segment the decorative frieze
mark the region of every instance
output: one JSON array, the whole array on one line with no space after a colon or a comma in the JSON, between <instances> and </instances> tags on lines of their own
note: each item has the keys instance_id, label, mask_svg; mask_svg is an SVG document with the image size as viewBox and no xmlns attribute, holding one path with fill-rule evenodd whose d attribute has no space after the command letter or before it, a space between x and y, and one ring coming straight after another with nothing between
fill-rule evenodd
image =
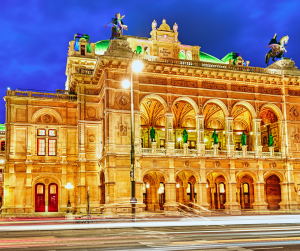
<instances>
[{"instance_id":1,"label":"decorative frieze","mask_svg":"<svg viewBox=\"0 0 300 251\"><path fill-rule=\"evenodd\" d=\"M96 89L92 88L94 89L85 89L85 94L90 95L99 95L100 91L100 89Z\"/></svg>"},{"instance_id":2,"label":"decorative frieze","mask_svg":"<svg viewBox=\"0 0 300 251\"><path fill-rule=\"evenodd\" d=\"M300 90L290 90L292 89L288 90L288 94L292 96L300 96Z\"/></svg>"},{"instance_id":3,"label":"decorative frieze","mask_svg":"<svg viewBox=\"0 0 300 251\"><path fill-rule=\"evenodd\" d=\"M232 91L245 92L249 92L253 93L255 91L254 86L242 85L231 85L231 89Z\"/></svg>"},{"instance_id":4,"label":"decorative frieze","mask_svg":"<svg viewBox=\"0 0 300 251\"><path fill-rule=\"evenodd\" d=\"M155 78L141 77L139 80L140 83L152 84L165 85L167 84L167 79L159 78Z\"/></svg>"},{"instance_id":5,"label":"decorative frieze","mask_svg":"<svg viewBox=\"0 0 300 251\"><path fill-rule=\"evenodd\" d=\"M197 87L197 81L193 81L181 80L177 80L173 79L171 83L173 87L174 86L190 87L195 87L193 88Z\"/></svg>"},{"instance_id":6,"label":"decorative frieze","mask_svg":"<svg viewBox=\"0 0 300 251\"><path fill-rule=\"evenodd\" d=\"M258 92L264 94L280 95L281 95L281 89L279 88L266 88L261 86L261 87L258 88Z\"/></svg>"},{"instance_id":7,"label":"decorative frieze","mask_svg":"<svg viewBox=\"0 0 300 251\"><path fill-rule=\"evenodd\" d=\"M208 89L226 90L227 90L227 85L224 83L208 82L202 82L202 87Z\"/></svg>"}]
</instances>

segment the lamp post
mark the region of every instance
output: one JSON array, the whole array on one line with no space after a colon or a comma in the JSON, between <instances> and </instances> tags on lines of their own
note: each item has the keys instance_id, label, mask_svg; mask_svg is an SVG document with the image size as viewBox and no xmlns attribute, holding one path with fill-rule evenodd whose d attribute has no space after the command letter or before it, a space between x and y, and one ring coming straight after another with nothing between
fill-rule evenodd
<instances>
[{"instance_id":1,"label":"lamp post","mask_svg":"<svg viewBox=\"0 0 300 251\"><path fill-rule=\"evenodd\" d=\"M71 207L70 198L70 189L73 189L73 185L70 183L66 183L68 184L64 187L68 190L68 200L67 207Z\"/></svg>"},{"instance_id":2,"label":"lamp post","mask_svg":"<svg viewBox=\"0 0 300 251\"><path fill-rule=\"evenodd\" d=\"M130 82L126 79L124 80L122 84L124 88L128 88L130 84L131 92L131 167L130 171L131 187L131 198L130 202L132 203L132 214L135 218L135 204L137 200L136 201L135 188L135 182L134 173L135 169L134 168L135 158L134 137L135 130L134 127L134 113L133 92L133 72L139 73L142 70L143 66L142 62L140 60L132 61L132 65Z\"/></svg>"}]
</instances>

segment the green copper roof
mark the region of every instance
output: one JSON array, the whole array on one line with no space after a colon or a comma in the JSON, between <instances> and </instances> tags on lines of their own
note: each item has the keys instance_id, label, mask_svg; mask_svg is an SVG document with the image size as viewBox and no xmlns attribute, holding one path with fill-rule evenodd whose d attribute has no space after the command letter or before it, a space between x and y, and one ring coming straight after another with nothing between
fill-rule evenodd
<instances>
[{"instance_id":1,"label":"green copper roof","mask_svg":"<svg viewBox=\"0 0 300 251\"><path fill-rule=\"evenodd\" d=\"M200 51L199 53L200 61L208 62L213 63L224 63L224 62L215 57L204 52Z\"/></svg>"},{"instance_id":2,"label":"green copper roof","mask_svg":"<svg viewBox=\"0 0 300 251\"><path fill-rule=\"evenodd\" d=\"M226 63L230 60L232 59L236 59L239 55L240 57L240 54L235 52L231 52L229 53L224 57L222 59L223 62Z\"/></svg>"},{"instance_id":3,"label":"green copper roof","mask_svg":"<svg viewBox=\"0 0 300 251\"><path fill-rule=\"evenodd\" d=\"M0 124L0 131L4 131L3 130L5 131L5 125L4 124Z\"/></svg>"},{"instance_id":4,"label":"green copper roof","mask_svg":"<svg viewBox=\"0 0 300 251\"><path fill-rule=\"evenodd\" d=\"M107 49L109 45L110 41L111 40L104 40L97 42L95 45L95 54L98 55L103 55L104 53Z\"/></svg>"}]
</instances>

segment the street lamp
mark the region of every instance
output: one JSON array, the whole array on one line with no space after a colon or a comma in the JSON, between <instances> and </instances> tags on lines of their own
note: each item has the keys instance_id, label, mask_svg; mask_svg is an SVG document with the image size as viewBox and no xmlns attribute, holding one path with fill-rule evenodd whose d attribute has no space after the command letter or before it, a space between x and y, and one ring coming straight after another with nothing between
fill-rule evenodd
<instances>
[{"instance_id":1,"label":"street lamp","mask_svg":"<svg viewBox=\"0 0 300 251\"><path fill-rule=\"evenodd\" d=\"M135 133L134 126L134 112L133 93L133 72L138 73L142 71L143 67L143 63L139 60L136 60L132 62L132 63L131 75L130 82L126 79L124 80L122 84L124 88L128 88L130 84L131 92L131 168L130 172L131 184L131 196L132 210L132 214L135 215L135 205L136 201L135 194L135 188L134 169L135 158L134 139L134 131Z\"/></svg>"},{"instance_id":2,"label":"street lamp","mask_svg":"<svg viewBox=\"0 0 300 251\"><path fill-rule=\"evenodd\" d=\"M68 200L67 207L71 207L70 198L70 189L73 189L73 185L70 183L66 183L68 184L64 187L68 190Z\"/></svg>"}]
</instances>

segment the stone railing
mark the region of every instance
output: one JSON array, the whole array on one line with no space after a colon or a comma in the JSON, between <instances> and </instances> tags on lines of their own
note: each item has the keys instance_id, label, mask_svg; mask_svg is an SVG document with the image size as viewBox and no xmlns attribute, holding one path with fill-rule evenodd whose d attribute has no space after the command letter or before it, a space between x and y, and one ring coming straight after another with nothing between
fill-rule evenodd
<instances>
[{"instance_id":1,"label":"stone railing","mask_svg":"<svg viewBox=\"0 0 300 251\"><path fill-rule=\"evenodd\" d=\"M35 98L48 99L61 99L74 101L77 100L77 95L64 94L56 93L48 93L36 91L23 91L13 90L9 90L5 92L7 96L27 97Z\"/></svg>"},{"instance_id":2,"label":"stone railing","mask_svg":"<svg viewBox=\"0 0 300 251\"><path fill-rule=\"evenodd\" d=\"M81 68L76 68L76 73L81 74L89 75L93 75L94 71L93 69Z\"/></svg>"},{"instance_id":3,"label":"stone railing","mask_svg":"<svg viewBox=\"0 0 300 251\"><path fill-rule=\"evenodd\" d=\"M214 68L232 70L237 71L250 72L257 73L278 74L276 75L282 74L281 70L271 69L256 67L243 66L226 64L216 63L211 63L202 61L184 60L177 59L171 58L162 58L154 56L139 56L140 59L152 62L164 63L191 66L196 66L210 68Z\"/></svg>"},{"instance_id":4,"label":"stone railing","mask_svg":"<svg viewBox=\"0 0 300 251\"><path fill-rule=\"evenodd\" d=\"M205 156L214 156L214 151L212 150L205 150Z\"/></svg>"}]
</instances>

